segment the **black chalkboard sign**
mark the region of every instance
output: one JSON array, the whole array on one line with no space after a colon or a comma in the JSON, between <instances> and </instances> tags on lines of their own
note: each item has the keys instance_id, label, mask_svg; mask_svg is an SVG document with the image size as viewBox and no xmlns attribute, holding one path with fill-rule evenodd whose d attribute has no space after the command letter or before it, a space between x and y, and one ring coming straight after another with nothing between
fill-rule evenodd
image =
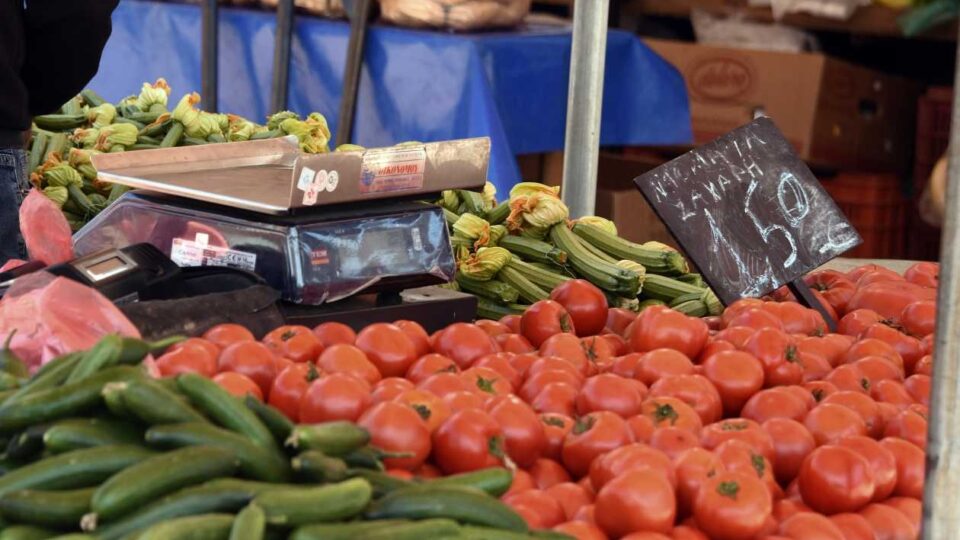
<instances>
[{"instance_id":1,"label":"black chalkboard sign","mask_svg":"<svg viewBox=\"0 0 960 540\"><path fill-rule=\"evenodd\" d=\"M801 287L803 275L861 243L861 238L771 120L762 117L635 179L636 185L688 254L721 300L727 304L740 298L761 296L789 283L800 301L815 301L807 288Z\"/></svg>"}]
</instances>

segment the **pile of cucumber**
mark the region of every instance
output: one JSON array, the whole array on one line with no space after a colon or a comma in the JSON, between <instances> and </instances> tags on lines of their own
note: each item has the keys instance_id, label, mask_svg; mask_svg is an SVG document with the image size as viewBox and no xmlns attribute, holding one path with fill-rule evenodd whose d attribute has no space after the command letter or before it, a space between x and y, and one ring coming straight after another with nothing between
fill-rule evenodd
<instances>
[{"instance_id":1,"label":"pile of cucumber","mask_svg":"<svg viewBox=\"0 0 960 540\"><path fill-rule=\"evenodd\" d=\"M89 351L63 356L43 366L32 378L24 378L24 367L7 350L0 354L0 368L15 384L0 393L0 436L5 451L0 458L0 540L83 539L124 540L249 540L282 537L296 540L364 538L393 540L439 538L487 539L570 538L558 533L529 531L523 518L497 499L513 482L510 470L494 468L426 481L406 481L384 473L379 450L368 445L370 434L350 421L295 426L277 410L250 397L245 400L233 396L209 379L190 373L166 380L149 378L140 363L148 352L165 348L169 343L151 344L110 335Z\"/></svg>"},{"instance_id":2,"label":"pile of cucumber","mask_svg":"<svg viewBox=\"0 0 960 540\"><path fill-rule=\"evenodd\" d=\"M548 298L554 288L571 279L585 279L605 292L610 306L637 311L652 305L665 305L691 316L719 315L722 305L699 274L690 272L688 262L677 250L656 242L637 244L618 235L612 222L592 216L575 220L564 220L544 230L514 230L506 234L491 234L483 237L487 242L483 247L501 247L509 252L509 261L490 279L478 279L467 272L458 272L454 287L479 297L478 317L496 320L506 315L522 313L531 303ZM511 200L496 202L491 196L492 186L488 185L483 194L461 190L444 193L438 204L443 207L455 250L463 261L467 252L474 257L481 247L463 236L462 217L467 213L483 219L491 230L502 227L511 213ZM476 227L476 221L470 218L471 225Z\"/></svg>"}]
</instances>

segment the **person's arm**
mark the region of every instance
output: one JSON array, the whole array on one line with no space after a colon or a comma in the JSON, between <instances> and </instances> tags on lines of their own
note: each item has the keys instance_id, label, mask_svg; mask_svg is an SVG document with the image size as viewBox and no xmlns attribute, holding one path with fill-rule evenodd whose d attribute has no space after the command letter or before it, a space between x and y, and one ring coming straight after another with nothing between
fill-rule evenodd
<instances>
[{"instance_id":1,"label":"person's arm","mask_svg":"<svg viewBox=\"0 0 960 540\"><path fill-rule=\"evenodd\" d=\"M98 70L101 54L111 31L111 15L120 0L27 0L24 18L24 27L26 39L26 55L21 75L29 93L29 111L33 116L50 113L81 91Z\"/></svg>"}]
</instances>

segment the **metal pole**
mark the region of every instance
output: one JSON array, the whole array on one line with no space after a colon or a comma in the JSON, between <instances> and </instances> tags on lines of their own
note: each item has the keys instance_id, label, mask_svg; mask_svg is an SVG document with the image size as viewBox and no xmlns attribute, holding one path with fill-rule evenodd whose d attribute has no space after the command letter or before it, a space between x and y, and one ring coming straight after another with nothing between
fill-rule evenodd
<instances>
[{"instance_id":1,"label":"metal pole","mask_svg":"<svg viewBox=\"0 0 960 540\"><path fill-rule=\"evenodd\" d=\"M201 101L203 109L212 112L217 112L218 76L218 0L204 0L202 7L201 36Z\"/></svg>"},{"instance_id":2,"label":"metal pole","mask_svg":"<svg viewBox=\"0 0 960 540\"><path fill-rule=\"evenodd\" d=\"M371 6L371 0L356 0L352 11L351 26L343 83L343 87L337 126L336 141L337 146L351 142L361 71L363 60L366 33Z\"/></svg>"},{"instance_id":3,"label":"metal pole","mask_svg":"<svg viewBox=\"0 0 960 540\"><path fill-rule=\"evenodd\" d=\"M926 540L947 540L956 538L960 525L960 508L957 498L960 494L960 412L958 408L960 396L960 248L957 243L960 239L960 93L960 46L958 46L949 156L949 168L941 251L934 366L932 381L930 414L926 460L926 478L923 511L922 537Z\"/></svg>"},{"instance_id":4,"label":"metal pole","mask_svg":"<svg viewBox=\"0 0 960 540\"><path fill-rule=\"evenodd\" d=\"M563 200L570 209L571 217L593 214L595 207L605 60L609 6L609 0L574 1L574 13L567 118L564 152L562 191Z\"/></svg>"},{"instance_id":5,"label":"metal pole","mask_svg":"<svg viewBox=\"0 0 960 540\"><path fill-rule=\"evenodd\" d=\"M277 11L275 44L273 66L273 75L271 91L271 112L277 112L285 110L287 106L290 61L294 18L294 0L279 0Z\"/></svg>"}]
</instances>

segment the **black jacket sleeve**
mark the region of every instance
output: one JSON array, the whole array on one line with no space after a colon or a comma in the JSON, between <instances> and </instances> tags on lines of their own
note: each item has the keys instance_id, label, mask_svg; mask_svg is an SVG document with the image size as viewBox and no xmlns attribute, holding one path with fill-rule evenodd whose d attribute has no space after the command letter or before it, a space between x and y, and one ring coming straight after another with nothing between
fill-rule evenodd
<instances>
[{"instance_id":1,"label":"black jacket sleeve","mask_svg":"<svg viewBox=\"0 0 960 540\"><path fill-rule=\"evenodd\" d=\"M27 88L29 97L29 111L31 115L41 115L55 110L82 89L97 72L102 52L111 31L111 15L120 0L27 0L24 14L25 58L21 73L22 79Z\"/></svg>"}]
</instances>

